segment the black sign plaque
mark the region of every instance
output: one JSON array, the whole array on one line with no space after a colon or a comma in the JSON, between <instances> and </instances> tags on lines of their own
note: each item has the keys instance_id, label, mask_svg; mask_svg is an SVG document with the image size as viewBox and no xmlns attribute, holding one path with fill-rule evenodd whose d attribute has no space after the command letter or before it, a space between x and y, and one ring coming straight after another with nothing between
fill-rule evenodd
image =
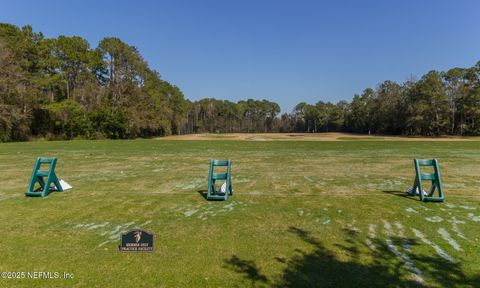
<instances>
[{"instance_id":1,"label":"black sign plaque","mask_svg":"<svg viewBox=\"0 0 480 288\"><path fill-rule=\"evenodd\" d=\"M128 232L124 234L121 234L121 243L119 247L121 252L153 252L154 234L144 230L139 229L135 229Z\"/></svg>"}]
</instances>

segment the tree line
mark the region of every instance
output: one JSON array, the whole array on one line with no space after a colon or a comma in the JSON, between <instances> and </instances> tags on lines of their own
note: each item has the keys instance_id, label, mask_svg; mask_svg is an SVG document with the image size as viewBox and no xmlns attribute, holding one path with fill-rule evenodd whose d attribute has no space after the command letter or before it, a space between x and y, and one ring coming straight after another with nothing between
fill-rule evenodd
<instances>
[{"instance_id":1,"label":"tree line","mask_svg":"<svg viewBox=\"0 0 480 288\"><path fill-rule=\"evenodd\" d=\"M294 126L295 131L304 132L339 131L362 133L433 136L448 135L480 135L480 61L471 68L454 68L445 72L431 71L424 75L419 80L411 79L401 84L390 81L384 81L374 89L370 88L365 89L361 95L355 95L351 102L341 101L335 104L319 102L314 105L303 103L298 104L290 116L290 126Z\"/></svg>"},{"instance_id":2,"label":"tree line","mask_svg":"<svg viewBox=\"0 0 480 288\"><path fill-rule=\"evenodd\" d=\"M300 132L306 133L329 132L351 132L365 134L378 134L424 136L459 135L480 135L480 61L471 68L454 68L444 72L432 70L417 80L412 78L401 84L388 80L381 83L374 89L368 87L359 95L354 95L351 102L343 100L336 103L319 101L315 105L303 102L296 105L291 113L278 114L280 110L278 105L274 102L249 100L234 103L212 99L204 99L194 103L188 110L187 129L184 133L217 132Z\"/></svg>"},{"instance_id":3,"label":"tree line","mask_svg":"<svg viewBox=\"0 0 480 288\"><path fill-rule=\"evenodd\" d=\"M341 131L361 133L418 135L480 135L480 62L470 68L455 68L445 72L431 71L418 80L411 79L401 84L390 81L383 82L374 89L366 88L361 95L355 95L351 102L341 101L335 104L321 101L315 104L299 103L291 113L280 114L280 106L275 102L251 99L234 102L210 98L194 101L187 100L178 87L162 79L159 73L150 67L136 48L115 37L105 37L93 49L84 38L63 36L49 38L27 26L20 28L10 24L0 23L0 142L26 140L37 137L49 139L65 139L84 138L89 139L150 137L192 133L259 132L308 132Z\"/></svg>"},{"instance_id":4,"label":"tree line","mask_svg":"<svg viewBox=\"0 0 480 288\"><path fill-rule=\"evenodd\" d=\"M103 38L96 48L91 48L89 43L81 37L71 37L45 38L42 33L35 33L29 25L21 28L8 24L0 24L0 141L25 140L33 136L38 136L56 139L71 139L77 137L92 139L97 138L122 138L155 136L178 134L182 128L187 104L183 94L179 88L163 80L155 70L151 69L135 47L129 45L114 37Z\"/></svg>"}]
</instances>

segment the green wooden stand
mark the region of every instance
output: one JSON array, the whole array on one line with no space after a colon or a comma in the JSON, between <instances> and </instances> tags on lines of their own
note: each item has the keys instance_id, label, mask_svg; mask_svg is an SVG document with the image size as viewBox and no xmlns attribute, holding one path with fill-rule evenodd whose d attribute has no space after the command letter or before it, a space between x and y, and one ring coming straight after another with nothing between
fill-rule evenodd
<instances>
[{"instance_id":1,"label":"green wooden stand","mask_svg":"<svg viewBox=\"0 0 480 288\"><path fill-rule=\"evenodd\" d=\"M39 157L36 161L34 167L29 185L28 190L25 194L27 196L37 196L44 197L48 196L51 190L51 184L53 183L56 189L56 191L63 192L63 190L55 173L55 169L57 158L51 158ZM49 165L48 170L41 170L42 163L43 164ZM40 187L36 190L34 185L38 183Z\"/></svg>"},{"instance_id":2,"label":"green wooden stand","mask_svg":"<svg viewBox=\"0 0 480 288\"><path fill-rule=\"evenodd\" d=\"M207 200L227 200L233 193L231 178L231 160L210 160L210 168L209 172L208 185ZM226 189L225 193L216 190L215 184L217 180L225 181L226 185ZM218 166L222 167L227 167L227 173L215 173L213 168Z\"/></svg>"},{"instance_id":3,"label":"green wooden stand","mask_svg":"<svg viewBox=\"0 0 480 288\"><path fill-rule=\"evenodd\" d=\"M415 194L415 191L419 191L420 200L424 202L442 202L445 200L440 173L438 162L436 159L426 160L414 159L414 163L415 167L416 175L413 187L412 188L413 194ZM424 195L423 191L422 180L431 181L431 186L430 190L427 195ZM434 170L434 173L422 173L420 167L424 166L433 166ZM435 197L434 194L437 189L438 193L438 197Z\"/></svg>"}]
</instances>

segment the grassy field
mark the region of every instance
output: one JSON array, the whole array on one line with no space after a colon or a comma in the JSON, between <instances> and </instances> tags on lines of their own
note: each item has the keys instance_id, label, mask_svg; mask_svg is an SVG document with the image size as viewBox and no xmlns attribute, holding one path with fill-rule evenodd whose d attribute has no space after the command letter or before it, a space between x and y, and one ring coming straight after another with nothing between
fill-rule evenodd
<instances>
[{"instance_id":1,"label":"grassy field","mask_svg":"<svg viewBox=\"0 0 480 288\"><path fill-rule=\"evenodd\" d=\"M2 224L0 271L73 273L74 279L0 279L0 287L359 287L480 287L480 141L371 141L367 139L342 141L230 141L226 138L214 141L155 140L38 142L0 144L0 217ZM439 158L447 198L445 203L420 203L417 198L404 197L404 191L412 184L414 173L412 158ZM24 196L35 159L39 155L59 157L57 174L75 188L63 193L52 193L48 198L28 198ZM227 202L207 202L200 193L207 188L209 159L232 159L234 194ZM119 234L133 228L142 228L155 233L155 253L119 253Z\"/></svg>"}]
</instances>

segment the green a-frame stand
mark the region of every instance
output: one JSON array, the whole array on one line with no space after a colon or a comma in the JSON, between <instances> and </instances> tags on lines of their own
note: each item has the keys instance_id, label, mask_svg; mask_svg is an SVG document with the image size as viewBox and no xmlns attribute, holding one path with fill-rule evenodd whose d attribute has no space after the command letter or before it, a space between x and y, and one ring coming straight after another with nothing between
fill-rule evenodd
<instances>
[{"instance_id":1,"label":"green a-frame stand","mask_svg":"<svg viewBox=\"0 0 480 288\"><path fill-rule=\"evenodd\" d=\"M25 194L27 196L39 196L44 197L48 196L50 191L55 189L50 188L52 183L53 183L56 189L55 191L64 192L55 173L55 167L57 162L57 158L51 158L39 157L36 161L34 167L29 185L28 190ZM42 163L43 164L49 165L48 170L41 170ZM35 189L35 185L38 183L40 187L37 189Z\"/></svg>"},{"instance_id":2,"label":"green a-frame stand","mask_svg":"<svg viewBox=\"0 0 480 288\"><path fill-rule=\"evenodd\" d=\"M208 182L208 190L206 198L208 200L227 200L233 193L231 178L231 160L210 160L210 166ZM217 192L215 184L217 180L221 180L225 181L226 189L222 192L220 188ZM226 173L215 173L214 168L219 166L227 167Z\"/></svg>"},{"instance_id":3,"label":"green a-frame stand","mask_svg":"<svg viewBox=\"0 0 480 288\"><path fill-rule=\"evenodd\" d=\"M415 180L412 189L413 196L417 190L421 201L426 202L443 202L445 199L442 184L440 173L439 166L437 159L425 160L418 159L414 159L414 163L416 174ZM431 185L430 190L425 196L423 190L422 180L431 181ZM432 173L422 173L420 168L425 166L433 166L434 172ZM434 197L435 190L438 190L438 197Z\"/></svg>"}]
</instances>

